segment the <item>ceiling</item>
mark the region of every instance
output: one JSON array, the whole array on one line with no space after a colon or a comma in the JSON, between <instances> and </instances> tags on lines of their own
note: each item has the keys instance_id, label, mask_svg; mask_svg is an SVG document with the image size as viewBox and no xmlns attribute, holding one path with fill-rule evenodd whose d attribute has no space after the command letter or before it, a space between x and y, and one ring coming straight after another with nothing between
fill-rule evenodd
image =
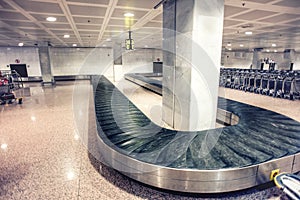
<instances>
[{"instance_id":1,"label":"ceiling","mask_svg":"<svg viewBox=\"0 0 300 200\"><path fill-rule=\"evenodd\" d=\"M33 46L40 41L46 41L55 46L67 46L71 47L75 44L80 47L111 46L115 38L127 38L129 27L133 30L133 37L135 40L135 47L146 48L158 48L161 46L162 32L162 7L153 9L161 0L45 0L0 0L0 46L17 46L21 41L26 46ZM285 49L295 49L300 52L300 0L225 0L225 14L223 36L223 48L235 50L251 50L254 48L264 48L264 50L277 51L282 51ZM49 15L57 18L57 22L49 22L45 20ZM134 17L124 19L124 12L134 13ZM245 31L252 31L253 35L245 35ZM63 38L67 34L71 36L68 38ZM231 46L226 46L229 42ZM271 46L276 43L276 47ZM240 44L244 45L242 48Z\"/></svg>"}]
</instances>

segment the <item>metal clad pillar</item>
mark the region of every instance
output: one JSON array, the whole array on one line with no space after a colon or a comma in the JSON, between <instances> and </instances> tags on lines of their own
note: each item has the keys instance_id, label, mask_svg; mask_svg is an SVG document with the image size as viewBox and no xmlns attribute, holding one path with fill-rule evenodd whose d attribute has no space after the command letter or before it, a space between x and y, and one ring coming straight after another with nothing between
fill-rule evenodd
<instances>
[{"instance_id":1,"label":"metal clad pillar","mask_svg":"<svg viewBox=\"0 0 300 200\"><path fill-rule=\"evenodd\" d=\"M293 49L285 49L284 52L284 65L286 66L283 66L285 70L287 70L291 69L292 66L294 66L295 60L296 59L295 56L295 50Z\"/></svg>"},{"instance_id":2,"label":"metal clad pillar","mask_svg":"<svg viewBox=\"0 0 300 200\"><path fill-rule=\"evenodd\" d=\"M113 46L113 55L114 63L112 64L117 65L122 65L122 52L123 54L122 44L120 43L114 43Z\"/></svg>"},{"instance_id":3,"label":"metal clad pillar","mask_svg":"<svg viewBox=\"0 0 300 200\"><path fill-rule=\"evenodd\" d=\"M176 129L185 130L203 130L215 127L217 103L219 71L221 60L223 20L224 10L224 0L170 0L165 2L163 16L163 47L164 51L163 94L163 120L168 124Z\"/></svg>"},{"instance_id":4,"label":"metal clad pillar","mask_svg":"<svg viewBox=\"0 0 300 200\"><path fill-rule=\"evenodd\" d=\"M114 81L118 81L123 77L122 66L123 61L122 56L124 52L124 48L123 50L122 45L120 42L115 42L113 45L113 75L113 79Z\"/></svg>"},{"instance_id":5,"label":"metal clad pillar","mask_svg":"<svg viewBox=\"0 0 300 200\"><path fill-rule=\"evenodd\" d=\"M39 55L40 64L42 76L42 80L43 80L42 84L51 84L51 85L55 84L54 78L52 74L50 58L49 52L50 48L48 42L44 42L46 43L41 43L38 45Z\"/></svg>"},{"instance_id":6,"label":"metal clad pillar","mask_svg":"<svg viewBox=\"0 0 300 200\"><path fill-rule=\"evenodd\" d=\"M261 52L261 48L255 48L253 52L252 67L252 69L260 69L261 62L260 61L259 57L260 57L259 53Z\"/></svg>"},{"instance_id":7,"label":"metal clad pillar","mask_svg":"<svg viewBox=\"0 0 300 200\"><path fill-rule=\"evenodd\" d=\"M174 76L175 70L176 48L176 37L175 39L176 34L175 29L176 31L176 0L169 0L171 1L166 1L163 7L163 47L164 51L163 52L163 61L164 65L163 74L163 88L162 92L163 100L163 120L172 127L174 127L174 104L175 96L173 95L175 79Z\"/></svg>"}]
</instances>

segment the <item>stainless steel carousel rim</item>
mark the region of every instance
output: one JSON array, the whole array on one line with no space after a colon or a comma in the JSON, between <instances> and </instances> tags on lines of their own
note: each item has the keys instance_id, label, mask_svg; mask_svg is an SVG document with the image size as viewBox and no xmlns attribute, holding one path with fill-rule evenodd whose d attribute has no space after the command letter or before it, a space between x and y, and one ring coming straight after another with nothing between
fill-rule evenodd
<instances>
[{"instance_id":1,"label":"stainless steel carousel rim","mask_svg":"<svg viewBox=\"0 0 300 200\"><path fill-rule=\"evenodd\" d=\"M200 193L216 193L234 191L249 188L262 183L270 181L270 175L273 170L279 169L286 172L295 172L300 171L300 167L297 161L298 159L300 162L300 155L299 151L295 153L284 156L280 158L274 158L270 160L249 166L234 168L208 169L175 168L150 163L130 157L129 155L123 154L112 148L104 142L102 138L97 133L98 144L104 158L108 165L129 177L146 184L160 188L165 189L183 192ZM93 102L94 110L95 112L95 104Z\"/></svg>"}]
</instances>

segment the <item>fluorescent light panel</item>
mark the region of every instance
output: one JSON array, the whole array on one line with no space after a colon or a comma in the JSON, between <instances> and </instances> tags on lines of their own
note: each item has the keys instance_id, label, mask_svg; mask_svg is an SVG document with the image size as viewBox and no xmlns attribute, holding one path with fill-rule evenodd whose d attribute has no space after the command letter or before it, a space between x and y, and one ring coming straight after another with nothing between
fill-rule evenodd
<instances>
[{"instance_id":1,"label":"fluorescent light panel","mask_svg":"<svg viewBox=\"0 0 300 200\"><path fill-rule=\"evenodd\" d=\"M50 22L55 22L57 19L58 18L52 17L47 17L46 20Z\"/></svg>"},{"instance_id":2,"label":"fluorescent light panel","mask_svg":"<svg viewBox=\"0 0 300 200\"><path fill-rule=\"evenodd\" d=\"M134 14L129 12L128 12L123 15L126 17L134 17Z\"/></svg>"}]
</instances>

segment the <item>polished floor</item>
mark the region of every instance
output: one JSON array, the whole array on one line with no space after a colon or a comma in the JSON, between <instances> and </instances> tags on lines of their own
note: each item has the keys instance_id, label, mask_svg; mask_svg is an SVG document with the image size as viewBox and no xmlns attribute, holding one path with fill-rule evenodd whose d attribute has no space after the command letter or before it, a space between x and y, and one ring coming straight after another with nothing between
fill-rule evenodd
<instances>
[{"instance_id":1,"label":"polished floor","mask_svg":"<svg viewBox=\"0 0 300 200\"><path fill-rule=\"evenodd\" d=\"M209 196L205 195L194 195L173 193L146 186L130 179L102 164L91 156L81 139L79 132L86 129L85 122L79 124L74 114L77 107L75 91L88 89L89 85L88 81L79 81L75 86L74 82L58 82L55 87L42 87L38 84L30 84L24 96L24 104L16 104L4 105L0 106L0 141L1 145L0 154L0 199L102 199L192 199L289 199L281 191L274 187L259 187L237 192ZM233 99L277 111L300 121L300 101L290 101L261 96L233 90L221 89L221 95ZM156 123L167 126L160 122L161 96L148 92L132 83L118 82L119 87L150 118L156 119ZM79 111L83 119L88 115L84 112ZM80 102L84 104L85 95Z\"/></svg>"}]
</instances>

